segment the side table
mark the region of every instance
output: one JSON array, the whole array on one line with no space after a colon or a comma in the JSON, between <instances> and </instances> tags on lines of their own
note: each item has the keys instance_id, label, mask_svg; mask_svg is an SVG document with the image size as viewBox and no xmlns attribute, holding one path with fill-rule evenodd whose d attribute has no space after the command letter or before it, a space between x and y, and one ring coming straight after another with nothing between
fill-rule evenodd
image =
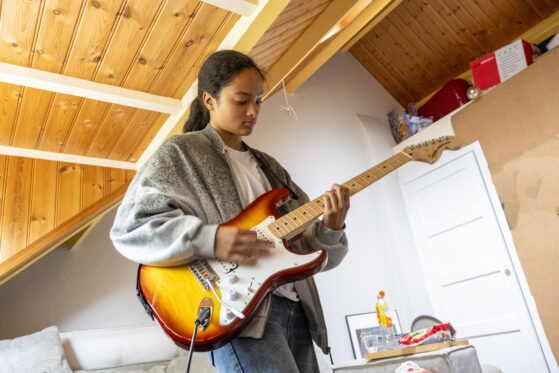
<instances>
[{"instance_id":1,"label":"side table","mask_svg":"<svg viewBox=\"0 0 559 373\"><path fill-rule=\"evenodd\" d=\"M470 345L457 345L426 352L422 352L372 360L362 359L336 365L332 367L334 373L393 373L404 361L412 361L432 373L481 373L481 366L476 353L474 346Z\"/></svg>"}]
</instances>

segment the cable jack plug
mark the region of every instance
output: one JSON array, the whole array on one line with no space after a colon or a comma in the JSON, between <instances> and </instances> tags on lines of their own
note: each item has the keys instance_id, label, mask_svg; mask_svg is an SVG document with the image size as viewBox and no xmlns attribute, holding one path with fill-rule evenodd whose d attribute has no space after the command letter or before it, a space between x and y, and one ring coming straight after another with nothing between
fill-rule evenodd
<instances>
[{"instance_id":1,"label":"cable jack plug","mask_svg":"<svg viewBox=\"0 0 559 373\"><path fill-rule=\"evenodd\" d=\"M196 321L199 325L199 330L203 331L207 328L210 322L213 308L213 299L208 297L203 298L199 305L197 317Z\"/></svg>"}]
</instances>

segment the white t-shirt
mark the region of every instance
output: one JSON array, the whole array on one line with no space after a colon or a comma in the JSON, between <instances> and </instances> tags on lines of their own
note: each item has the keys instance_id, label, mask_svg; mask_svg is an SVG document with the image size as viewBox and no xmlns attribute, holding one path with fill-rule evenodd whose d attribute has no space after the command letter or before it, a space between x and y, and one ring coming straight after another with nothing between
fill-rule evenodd
<instances>
[{"instance_id":1,"label":"white t-shirt","mask_svg":"<svg viewBox=\"0 0 559 373\"><path fill-rule=\"evenodd\" d=\"M237 185L238 185L242 204L244 208L261 195L265 193L267 184L262 173L261 173L255 160L249 151L238 151L227 146L224 146L229 159Z\"/></svg>"},{"instance_id":2,"label":"white t-shirt","mask_svg":"<svg viewBox=\"0 0 559 373\"><path fill-rule=\"evenodd\" d=\"M224 146L229 159L237 185L238 185L242 204L244 208L267 191L266 187L268 183L264 175L259 169L256 161L249 151L238 151L227 146ZM293 282L281 286L274 291L275 294L282 296L294 301L299 301L299 297L295 290Z\"/></svg>"}]
</instances>

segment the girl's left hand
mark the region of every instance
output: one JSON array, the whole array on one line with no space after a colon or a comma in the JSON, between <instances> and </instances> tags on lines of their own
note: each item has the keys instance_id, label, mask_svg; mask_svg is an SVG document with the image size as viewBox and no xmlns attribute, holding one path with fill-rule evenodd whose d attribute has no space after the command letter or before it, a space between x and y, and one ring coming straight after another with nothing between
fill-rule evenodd
<instances>
[{"instance_id":1,"label":"girl's left hand","mask_svg":"<svg viewBox=\"0 0 559 373\"><path fill-rule=\"evenodd\" d=\"M339 230L343 228L345 224L345 220L350 206L350 200L349 202L350 193L347 187L342 185L334 184L331 190L327 191L323 196L324 208L323 224L331 230Z\"/></svg>"}]
</instances>

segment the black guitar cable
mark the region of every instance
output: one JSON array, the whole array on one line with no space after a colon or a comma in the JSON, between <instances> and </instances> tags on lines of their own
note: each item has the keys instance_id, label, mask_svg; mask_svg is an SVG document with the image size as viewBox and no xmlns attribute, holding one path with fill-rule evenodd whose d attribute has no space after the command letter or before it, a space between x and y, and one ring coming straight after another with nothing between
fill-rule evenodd
<instances>
[{"instance_id":1,"label":"black guitar cable","mask_svg":"<svg viewBox=\"0 0 559 373\"><path fill-rule=\"evenodd\" d=\"M200 324L200 322L197 318L195 321L195 327L189 350L186 368L186 373L189 373L194 344L194 342L196 338L198 328Z\"/></svg>"},{"instance_id":2,"label":"black guitar cable","mask_svg":"<svg viewBox=\"0 0 559 373\"><path fill-rule=\"evenodd\" d=\"M195 322L195 326L189 350L186 368L186 373L189 373L194 346L196 339L197 332L199 327L203 330L208 326L211 317L211 313L212 309L208 306L203 306L201 305L199 309L198 316Z\"/></svg>"}]
</instances>

